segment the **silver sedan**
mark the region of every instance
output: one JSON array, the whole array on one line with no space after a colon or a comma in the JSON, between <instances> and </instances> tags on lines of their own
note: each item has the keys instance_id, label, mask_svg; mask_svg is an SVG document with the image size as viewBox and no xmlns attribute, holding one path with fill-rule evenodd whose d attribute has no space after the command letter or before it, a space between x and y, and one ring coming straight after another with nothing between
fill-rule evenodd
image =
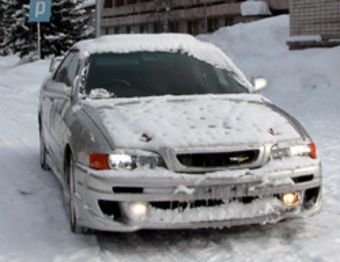
<instances>
[{"instance_id":1,"label":"silver sedan","mask_svg":"<svg viewBox=\"0 0 340 262\"><path fill-rule=\"evenodd\" d=\"M40 158L42 167L53 171L62 185L72 231L78 233L98 230L128 232L143 229L168 229L219 228L237 225L273 223L288 218L306 217L317 213L321 207L321 192L322 176L321 165L316 154L316 145L298 121L256 92L266 85L264 78L257 78L251 83L223 52L213 45L201 42L192 37L184 35L163 34L159 35L128 35L108 36L80 42L74 45L55 70L55 58L51 65L51 72L42 85L39 104Z\"/></svg>"}]
</instances>

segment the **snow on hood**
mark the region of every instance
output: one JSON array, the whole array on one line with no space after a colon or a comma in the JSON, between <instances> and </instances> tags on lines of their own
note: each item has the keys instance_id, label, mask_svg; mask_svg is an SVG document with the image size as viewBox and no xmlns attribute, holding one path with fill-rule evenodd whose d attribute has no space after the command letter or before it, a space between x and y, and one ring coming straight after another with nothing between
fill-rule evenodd
<instances>
[{"instance_id":1,"label":"snow on hood","mask_svg":"<svg viewBox=\"0 0 340 262\"><path fill-rule=\"evenodd\" d=\"M295 140L300 138L299 134L287 119L272 109L264 101L263 96L251 94L243 94L241 95L204 95L175 97L175 96L123 99L91 100L85 102L97 109L103 123L107 129L114 142L116 147L123 148L154 150L158 150L162 148L196 148L219 147L242 144L261 144L265 142L274 142L285 140Z\"/></svg>"}]
</instances>

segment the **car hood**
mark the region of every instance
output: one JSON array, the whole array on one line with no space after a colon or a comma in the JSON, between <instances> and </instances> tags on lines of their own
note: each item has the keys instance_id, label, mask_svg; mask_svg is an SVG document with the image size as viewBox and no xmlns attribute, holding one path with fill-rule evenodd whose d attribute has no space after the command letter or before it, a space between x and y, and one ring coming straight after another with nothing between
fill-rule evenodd
<instances>
[{"instance_id":1,"label":"car hood","mask_svg":"<svg viewBox=\"0 0 340 262\"><path fill-rule=\"evenodd\" d=\"M104 126L108 135L116 148L144 149L157 151L162 148L189 148L224 147L232 145L273 143L301 139L299 128L290 117L272 105L260 95L252 94L240 94L238 95L207 95L183 96L179 97L173 96L121 99L93 100L83 102L97 114L93 121L98 121L98 126Z\"/></svg>"}]
</instances>

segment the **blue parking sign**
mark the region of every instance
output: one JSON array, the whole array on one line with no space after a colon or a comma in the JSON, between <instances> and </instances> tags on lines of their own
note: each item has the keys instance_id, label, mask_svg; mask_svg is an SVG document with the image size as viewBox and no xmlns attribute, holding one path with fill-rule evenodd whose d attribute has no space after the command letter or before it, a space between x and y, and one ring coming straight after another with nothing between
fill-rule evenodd
<instances>
[{"instance_id":1,"label":"blue parking sign","mask_svg":"<svg viewBox=\"0 0 340 262\"><path fill-rule=\"evenodd\" d=\"M50 21L51 9L51 0L31 0L30 3L29 22L48 22Z\"/></svg>"}]
</instances>

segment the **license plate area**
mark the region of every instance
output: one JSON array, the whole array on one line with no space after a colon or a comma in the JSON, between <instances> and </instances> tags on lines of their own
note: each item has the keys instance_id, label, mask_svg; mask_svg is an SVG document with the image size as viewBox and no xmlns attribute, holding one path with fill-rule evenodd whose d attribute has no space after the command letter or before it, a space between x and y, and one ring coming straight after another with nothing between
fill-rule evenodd
<instances>
[{"instance_id":1,"label":"license plate area","mask_svg":"<svg viewBox=\"0 0 340 262\"><path fill-rule=\"evenodd\" d=\"M217 185L213 186L196 187L194 193L196 199L230 199L236 197L238 197L247 196L248 186L246 185Z\"/></svg>"}]
</instances>

